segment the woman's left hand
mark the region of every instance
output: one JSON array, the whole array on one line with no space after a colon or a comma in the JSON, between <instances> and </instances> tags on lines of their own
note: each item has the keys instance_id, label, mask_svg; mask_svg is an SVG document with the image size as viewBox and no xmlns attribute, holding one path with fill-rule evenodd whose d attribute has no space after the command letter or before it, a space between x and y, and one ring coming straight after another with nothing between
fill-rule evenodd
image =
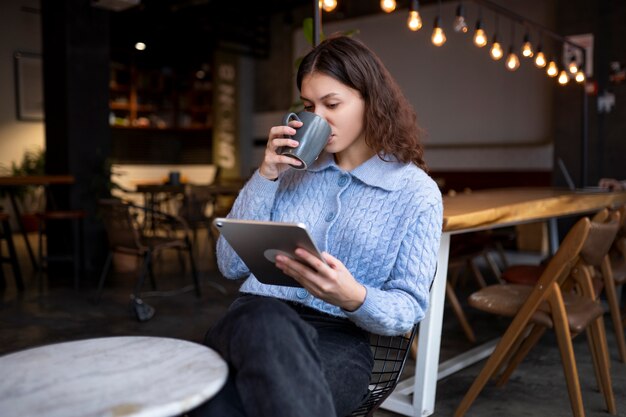
<instances>
[{"instance_id":1,"label":"woman's left hand","mask_svg":"<svg viewBox=\"0 0 626 417\"><path fill-rule=\"evenodd\" d=\"M295 252L298 259L292 259L283 255L276 256L276 266L287 275L291 276L307 290L312 295L329 303L348 311L353 311L359 308L365 300L366 290L364 286L357 282L341 261L326 252L322 253L325 263L309 252L299 247Z\"/></svg>"}]
</instances>

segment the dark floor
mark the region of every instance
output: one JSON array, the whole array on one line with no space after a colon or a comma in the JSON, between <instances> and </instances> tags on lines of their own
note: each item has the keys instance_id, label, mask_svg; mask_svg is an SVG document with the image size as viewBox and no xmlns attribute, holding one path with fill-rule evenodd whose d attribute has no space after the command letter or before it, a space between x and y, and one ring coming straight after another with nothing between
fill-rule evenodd
<instances>
[{"instance_id":1,"label":"dark floor","mask_svg":"<svg viewBox=\"0 0 626 417\"><path fill-rule=\"evenodd\" d=\"M180 276L177 258L166 257L157 262L156 273L159 293L145 295L145 300L157 310L155 316L147 322L138 322L128 309L129 297L134 279L133 273L116 273L111 275L99 304L94 303L95 280L84 282L77 293L68 282L49 285L40 295L27 258L20 259L28 290L16 295L10 269L5 265L8 287L0 299L0 354L49 343L94 337L117 335L144 335L172 337L200 342L207 328L220 316L236 294L239 284L226 281L217 274L207 253L202 247L204 254L199 260L203 290L202 298L196 298L192 290L190 275ZM489 383L466 415L483 417L562 416L572 416L555 339L552 334L547 334L513 376L510 382L501 389ZM438 382L435 416L451 416L482 366L482 362ZM601 395L595 387L594 375L585 336L581 335L575 342L575 350L587 416L607 416ZM607 332L612 361L613 385L617 401L618 415L626 416L626 365L619 362L610 321L607 317ZM446 310L441 355L444 360L471 347L462 334L453 316ZM485 341L502 332L507 326L506 320L487 317L467 309L473 327L480 341ZM227 289L227 296L208 285L209 281L219 282ZM376 416L389 417L398 415L381 410ZM413 361L407 364L407 374L412 373ZM23 249L23 242L16 236L16 243Z\"/></svg>"}]
</instances>

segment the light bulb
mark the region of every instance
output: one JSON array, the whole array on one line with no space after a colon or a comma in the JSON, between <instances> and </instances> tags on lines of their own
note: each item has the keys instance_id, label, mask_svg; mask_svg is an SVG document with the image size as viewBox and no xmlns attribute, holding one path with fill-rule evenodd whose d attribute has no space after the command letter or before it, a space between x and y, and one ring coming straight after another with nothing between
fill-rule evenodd
<instances>
[{"instance_id":1,"label":"light bulb","mask_svg":"<svg viewBox=\"0 0 626 417\"><path fill-rule=\"evenodd\" d=\"M337 0L323 0L322 3L323 10L327 12L331 12L332 11L336 8L337 4Z\"/></svg>"},{"instance_id":2,"label":"light bulb","mask_svg":"<svg viewBox=\"0 0 626 417\"><path fill-rule=\"evenodd\" d=\"M522 55L527 58L530 58L534 56L532 45L530 41L529 36L527 33L524 37L524 39L522 47Z\"/></svg>"},{"instance_id":3,"label":"light bulb","mask_svg":"<svg viewBox=\"0 0 626 417\"><path fill-rule=\"evenodd\" d=\"M462 4L459 4L457 8L456 16L454 21L453 24L453 28L455 32L459 32L466 33L468 32L468 27L464 14L464 8Z\"/></svg>"},{"instance_id":4,"label":"light bulb","mask_svg":"<svg viewBox=\"0 0 626 417\"><path fill-rule=\"evenodd\" d=\"M446 37L444 32L440 25L441 21L441 17L437 16L431 38L432 43L436 46L442 46L446 41Z\"/></svg>"},{"instance_id":5,"label":"light bulb","mask_svg":"<svg viewBox=\"0 0 626 417\"><path fill-rule=\"evenodd\" d=\"M585 75L580 69L576 74L575 78L576 82L581 83L584 81L585 81Z\"/></svg>"},{"instance_id":6,"label":"light bulb","mask_svg":"<svg viewBox=\"0 0 626 417\"><path fill-rule=\"evenodd\" d=\"M558 69L556 63L552 60L551 60L548 65L547 71L546 71L548 76L553 77L555 77L558 73Z\"/></svg>"},{"instance_id":7,"label":"light bulb","mask_svg":"<svg viewBox=\"0 0 626 417\"><path fill-rule=\"evenodd\" d=\"M535 58L535 65L540 68L542 68L546 66L546 62L545 55L541 50L540 48L539 48Z\"/></svg>"},{"instance_id":8,"label":"light bulb","mask_svg":"<svg viewBox=\"0 0 626 417\"><path fill-rule=\"evenodd\" d=\"M135 49L141 51L145 50L147 46L146 45L144 42L137 42L135 45Z\"/></svg>"},{"instance_id":9,"label":"light bulb","mask_svg":"<svg viewBox=\"0 0 626 417\"><path fill-rule=\"evenodd\" d=\"M483 47L487 44L487 37L485 32L482 28L482 24L480 20L477 23L475 32L473 40L475 45L482 48Z\"/></svg>"},{"instance_id":10,"label":"light bulb","mask_svg":"<svg viewBox=\"0 0 626 417\"><path fill-rule=\"evenodd\" d=\"M572 74L576 74L578 71L578 67L576 62L575 57L572 57L569 63L568 68L569 72Z\"/></svg>"},{"instance_id":11,"label":"light bulb","mask_svg":"<svg viewBox=\"0 0 626 417\"><path fill-rule=\"evenodd\" d=\"M509 49L509 53L506 60L505 64L506 68L510 71L514 71L518 69L520 65L520 63L519 59L513 50L513 49L512 45Z\"/></svg>"},{"instance_id":12,"label":"light bulb","mask_svg":"<svg viewBox=\"0 0 626 417\"><path fill-rule=\"evenodd\" d=\"M563 85L567 84L569 80L569 76L567 74L565 70L561 70L558 79L559 84Z\"/></svg>"},{"instance_id":13,"label":"light bulb","mask_svg":"<svg viewBox=\"0 0 626 417\"><path fill-rule=\"evenodd\" d=\"M422 26L422 21L420 15L418 11L410 11L409 13L409 17L407 23L408 26L410 30L414 31L418 31Z\"/></svg>"},{"instance_id":14,"label":"light bulb","mask_svg":"<svg viewBox=\"0 0 626 417\"><path fill-rule=\"evenodd\" d=\"M394 0L381 0L380 2L380 6L383 11L387 13L390 13L394 11L396 7L396 1Z\"/></svg>"},{"instance_id":15,"label":"light bulb","mask_svg":"<svg viewBox=\"0 0 626 417\"><path fill-rule=\"evenodd\" d=\"M490 54L493 60L500 60L503 56L503 51L501 45L498 41L496 36L494 35L491 49L490 50Z\"/></svg>"}]
</instances>

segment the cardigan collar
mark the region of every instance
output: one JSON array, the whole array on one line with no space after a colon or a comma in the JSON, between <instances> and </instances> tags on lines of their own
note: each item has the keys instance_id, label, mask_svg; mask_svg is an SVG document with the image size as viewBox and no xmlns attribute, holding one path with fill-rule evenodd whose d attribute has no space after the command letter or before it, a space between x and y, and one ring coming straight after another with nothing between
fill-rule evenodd
<instances>
[{"instance_id":1,"label":"cardigan collar","mask_svg":"<svg viewBox=\"0 0 626 417\"><path fill-rule=\"evenodd\" d=\"M348 173L371 186L378 187L390 191L398 190L405 186L407 178L408 169L411 164L398 162L396 158L392 156L382 155L387 161L383 161L378 155L375 155ZM331 168L343 171L336 163L333 154L323 152L315 162L308 169L308 171L317 172Z\"/></svg>"}]
</instances>

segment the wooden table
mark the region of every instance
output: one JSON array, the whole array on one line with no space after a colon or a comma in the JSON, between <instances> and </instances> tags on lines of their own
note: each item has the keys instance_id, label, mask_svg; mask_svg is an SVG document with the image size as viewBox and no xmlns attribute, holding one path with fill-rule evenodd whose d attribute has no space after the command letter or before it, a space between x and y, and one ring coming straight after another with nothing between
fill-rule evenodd
<instances>
[{"instance_id":1,"label":"wooden table","mask_svg":"<svg viewBox=\"0 0 626 417\"><path fill-rule=\"evenodd\" d=\"M617 192L585 193L553 188L509 188L478 191L467 194L459 194L453 197L444 197L444 214L443 231L438 258L438 268L430 296L430 306L424 319L420 324L418 349L415 370L415 376L401 382L381 407L407 416L424 417L434 413L437 381L479 361L490 355L498 340L486 343L447 361L439 364L439 359L448 259L451 235L539 221L549 221L551 246L554 250L559 245L556 230L556 218L592 213L608 206L615 207L626 203L626 192Z\"/></svg>"},{"instance_id":2,"label":"wooden table","mask_svg":"<svg viewBox=\"0 0 626 417\"><path fill-rule=\"evenodd\" d=\"M15 217L16 222L24 240L30 258L34 269L38 270L38 264L31 246L23 223L21 217L22 213L16 199L15 191L17 187L28 186L42 186L47 187L53 185L69 185L75 182L74 176L68 175L34 175L32 176L0 176L0 189L5 190L8 194Z\"/></svg>"},{"instance_id":3,"label":"wooden table","mask_svg":"<svg viewBox=\"0 0 626 417\"><path fill-rule=\"evenodd\" d=\"M86 417L119 416L165 417L182 414L207 400L220 390L227 378L228 367L218 354L206 346L182 340L156 337L107 337L48 345L18 352L0 357L0 416Z\"/></svg>"}]
</instances>

